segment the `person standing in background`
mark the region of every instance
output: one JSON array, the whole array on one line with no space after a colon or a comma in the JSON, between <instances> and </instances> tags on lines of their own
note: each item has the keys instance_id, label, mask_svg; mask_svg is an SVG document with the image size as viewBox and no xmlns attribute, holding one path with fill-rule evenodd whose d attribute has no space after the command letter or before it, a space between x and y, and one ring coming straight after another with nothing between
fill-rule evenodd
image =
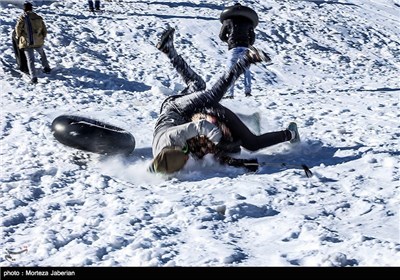
<instances>
[{"instance_id":1,"label":"person standing in background","mask_svg":"<svg viewBox=\"0 0 400 280\"><path fill-rule=\"evenodd\" d=\"M101 10L100 9L100 0L95 0L93 5L93 1L92 0L88 0L89 8L90 11L93 12L96 10L97 11Z\"/></svg>"},{"instance_id":2,"label":"person standing in background","mask_svg":"<svg viewBox=\"0 0 400 280\"><path fill-rule=\"evenodd\" d=\"M219 36L220 39L228 44L229 56L228 65L229 69L234 66L239 59L243 57L248 50L255 42L255 34L254 29L258 22L258 16L253 10L238 3L233 6L229 7L222 12L220 18L222 25ZM249 68L248 67L244 73L244 84L245 96L251 96L251 82L252 76ZM234 85L232 85L229 90L225 98L234 98Z\"/></svg>"},{"instance_id":3,"label":"person standing in background","mask_svg":"<svg viewBox=\"0 0 400 280\"><path fill-rule=\"evenodd\" d=\"M46 55L43 48L45 38L47 35L47 29L42 17L41 17L32 11L32 4L29 2L25 2L23 8L24 12L18 19L15 28L16 37L18 41L18 47L24 50L31 79L31 83L35 84L38 82L37 75L35 67L35 61L34 50L38 52L41 58L41 62L43 67L43 73L50 73L51 69L48 62Z\"/></svg>"}]
</instances>

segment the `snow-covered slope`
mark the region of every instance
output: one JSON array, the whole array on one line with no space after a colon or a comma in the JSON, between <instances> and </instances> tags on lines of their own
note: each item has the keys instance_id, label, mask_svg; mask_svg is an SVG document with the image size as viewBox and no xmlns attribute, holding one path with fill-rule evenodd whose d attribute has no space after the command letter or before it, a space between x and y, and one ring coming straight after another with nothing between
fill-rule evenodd
<instances>
[{"instance_id":1,"label":"snow-covered slope","mask_svg":"<svg viewBox=\"0 0 400 280\"><path fill-rule=\"evenodd\" d=\"M21 10L21 1L1 1L0 87L1 91L0 145L1 149L0 203L1 211L0 266L398 266L400 251L399 207L400 187L399 157L400 31L399 21L400 5L399 0L363 1L245 1L260 14L256 45L270 53L274 62L272 66L261 65L253 66L253 98L244 97L241 78L236 85L235 100L223 100L224 105L242 114L260 113L262 132L284 129L290 121L297 121L303 142L297 146L285 143L251 154L260 160L274 163L307 164L316 175L308 180L299 169L265 166L256 174L246 174L244 170L221 166L207 158L200 163L191 160L186 168L171 178L145 172L151 160L152 131L163 99L184 88L184 83L174 71L164 55L155 48L158 36L168 25L176 28L175 44L179 52L206 81L209 88L226 69L227 47L218 38L221 10L234 2L193 0L187 1L102 1L104 13L95 15L88 13L85 1L68 0L64 1L35 1L35 11L44 17L49 31L45 49L53 70L50 75L39 74L39 84L30 86L28 77L17 72L11 42L11 34ZM130 131L136 137L136 149L129 157L109 157L75 150L56 141L50 131L51 121L64 113L81 115L110 123ZM6 250L17 251L22 248L29 249L9 262ZM251 155L243 150L242 157Z\"/></svg>"}]
</instances>

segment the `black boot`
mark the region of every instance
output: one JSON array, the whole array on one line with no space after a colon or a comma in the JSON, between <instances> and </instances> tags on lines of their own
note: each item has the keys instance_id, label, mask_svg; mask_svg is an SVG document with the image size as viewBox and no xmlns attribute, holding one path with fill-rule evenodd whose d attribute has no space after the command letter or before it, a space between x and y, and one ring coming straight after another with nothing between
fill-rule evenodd
<instances>
[{"instance_id":1,"label":"black boot","mask_svg":"<svg viewBox=\"0 0 400 280\"><path fill-rule=\"evenodd\" d=\"M174 48L173 45L173 38L175 30L174 28L169 28L163 33L160 40L157 44L156 46L157 48L158 49L164 53L168 54L170 50Z\"/></svg>"},{"instance_id":2,"label":"black boot","mask_svg":"<svg viewBox=\"0 0 400 280\"><path fill-rule=\"evenodd\" d=\"M245 94L246 97L251 97L252 96L251 91L246 91Z\"/></svg>"},{"instance_id":3,"label":"black boot","mask_svg":"<svg viewBox=\"0 0 400 280\"><path fill-rule=\"evenodd\" d=\"M43 70L44 73L49 74L51 72L51 68L49 67L45 67Z\"/></svg>"},{"instance_id":4,"label":"black boot","mask_svg":"<svg viewBox=\"0 0 400 280\"><path fill-rule=\"evenodd\" d=\"M187 86L180 94L188 94L197 91L204 90L206 87L204 80L195 72L177 52L173 44L175 28L168 28L162 35L160 40L156 46L159 50L167 55L176 70L184 80Z\"/></svg>"}]
</instances>

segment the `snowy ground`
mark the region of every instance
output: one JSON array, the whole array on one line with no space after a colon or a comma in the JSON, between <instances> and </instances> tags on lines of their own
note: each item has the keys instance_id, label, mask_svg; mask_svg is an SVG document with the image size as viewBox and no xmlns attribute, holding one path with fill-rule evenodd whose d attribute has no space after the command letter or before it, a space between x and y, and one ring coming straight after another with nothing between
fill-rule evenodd
<instances>
[{"instance_id":1,"label":"snowy ground","mask_svg":"<svg viewBox=\"0 0 400 280\"><path fill-rule=\"evenodd\" d=\"M262 132L284 129L290 121L297 121L303 142L295 147L287 142L252 154L262 161L309 165L315 176L308 180L300 169L264 167L256 174L246 174L244 170L221 166L208 159L196 164L192 159L186 168L171 178L147 173L146 169L151 160L152 132L162 100L185 86L163 54L154 47L158 37L168 24L176 28L176 48L211 86L226 69L227 47L218 38L221 10L233 2L220 0L158 1L102 1L104 13L93 15L86 11L85 1L69 0L65 1L34 1L37 12L45 18L49 31L45 47L53 72L49 75L39 74L39 84L33 86L16 69L10 37L21 8L20 1L1 1L0 72L1 103L0 134L1 155L0 198L1 215L0 266L400 266L400 173L399 169L400 107L400 0L284 1L245 1L261 16L255 45L270 52L274 62L271 66L253 66L253 98L244 98L241 79L236 85L235 99L222 101L227 107L244 114L261 113ZM108 157L72 149L56 141L50 131L51 120L62 114L76 114L104 121L130 131L136 138L136 148L132 155L125 157ZM7 254L28 249L10 261ZM251 155L243 150L242 157Z\"/></svg>"}]
</instances>

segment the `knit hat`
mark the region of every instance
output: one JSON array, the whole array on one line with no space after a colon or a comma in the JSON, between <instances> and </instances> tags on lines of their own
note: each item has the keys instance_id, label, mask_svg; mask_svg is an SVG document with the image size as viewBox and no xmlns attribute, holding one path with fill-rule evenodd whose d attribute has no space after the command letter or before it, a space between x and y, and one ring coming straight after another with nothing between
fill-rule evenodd
<instances>
[{"instance_id":1,"label":"knit hat","mask_svg":"<svg viewBox=\"0 0 400 280\"><path fill-rule=\"evenodd\" d=\"M166 147L162 149L160 153L155 157L148 169L151 172L163 173L168 174L176 172L183 168L189 158L187 154L183 151L181 147L171 146L170 147Z\"/></svg>"}]
</instances>

